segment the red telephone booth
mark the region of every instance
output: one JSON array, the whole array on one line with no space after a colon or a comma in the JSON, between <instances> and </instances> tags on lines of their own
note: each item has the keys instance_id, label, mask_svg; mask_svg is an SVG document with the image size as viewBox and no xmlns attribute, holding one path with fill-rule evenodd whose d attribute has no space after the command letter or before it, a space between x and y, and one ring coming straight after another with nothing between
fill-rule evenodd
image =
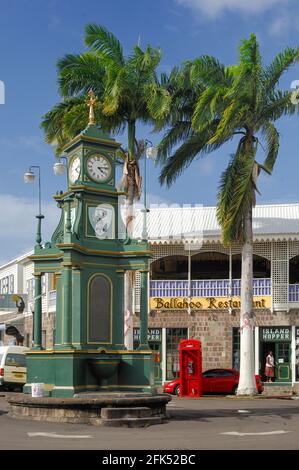
<instances>
[{"instance_id":1,"label":"red telephone booth","mask_svg":"<svg viewBox=\"0 0 299 470\"><path fill-rule=\"evenodd\" d=\"M180 396L197 397L202 396L202 357L201 342L198 340L191 339L189 340L184 340L180 342Z\"/></svg>"}]
</instances>

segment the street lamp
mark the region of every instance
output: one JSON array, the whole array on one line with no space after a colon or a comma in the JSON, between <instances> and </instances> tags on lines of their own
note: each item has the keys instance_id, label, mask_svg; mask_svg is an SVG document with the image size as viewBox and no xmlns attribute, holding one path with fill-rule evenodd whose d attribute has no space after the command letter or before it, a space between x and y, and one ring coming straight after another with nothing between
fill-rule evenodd
<instances>
[{"instance_id":1,"label":"street lamp","mask_svg":"<svg viewBox=\"0 0 299 470\"><path fill-rule=\"evenodd\" d=\"M55 175L58 176L63 175L66 171L67 176L67 185L68 183L68 173L66 170L67 164L68 163L64 164L61 160L65 160L66 163L68 160L66 156L60 156L58 160L53 166L53 170Z\"/></svg>"},{"instance_id":2,"label":"street lamp","mask_svg":"<svg viewBox=\"0 0 299 470\"><path fill-rule=\"evenodd\" d=\"M146 173L147 165L147 159L155 160L157 156L158 151L151 141L146 139L145 142L145 149L144 170L144 208L142 212L143 212L143 222L142 237L143 241L148 239L147 224L147 213L150 211L147 207L147 188L146 184L147 180L147 171Z\"/></svg>"},{"instance_id":3,"label":"street lamp","mask_svg":"<svg viewBox=\"0 0 299 470\"><path fill-rule=\"evenodd\" d=\"M38 179L38 201L39 213L35 216L38 220L36 236L36 241L37 245L41 247L42 236L41 235L41 220L44 219L44 215L42 215L41 210L41 182L40 167L38 166L30 166L30 167L28 171L24 173L24 181L26 184L35 182L36 175L33 170L34 169L38 170L37 171Z\"/></svg>"}]
</instances>

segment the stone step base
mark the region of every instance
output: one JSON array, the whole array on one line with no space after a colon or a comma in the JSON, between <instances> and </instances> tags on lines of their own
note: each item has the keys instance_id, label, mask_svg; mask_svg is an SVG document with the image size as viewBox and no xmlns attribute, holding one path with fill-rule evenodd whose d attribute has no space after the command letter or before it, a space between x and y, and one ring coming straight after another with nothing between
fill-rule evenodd
<instances>
[{"instance_id":1,"label":"stone step base","mask_svg":"<svg viewBox=\"0 0 299 470\"><path fill-rule=\"evenodd\" d=\"M101 411L101 418L104 419L115 419L136 418L144 418L151 417L152 413L151 409L148 407L119 407L115 408L112 407L108 408L102 408Z\"/></svg>"},{"instance_id":2,"label":"stone step base","mask_svg":"<svg viewBox=\"0 0 299 470\"><path fill-rule=\"evenodd\" d=\"M164 421L162 417L156 416L151 416L149 417L139 418L131 417L133 418L111 419L101 419L96 422L92 422L92 424L100 425L106 427L126 427L130 428L141 427L145 427L150 426L156 424L162 424Z\"/></svg>"},{"instance_id":3,"label":"stone step base","mask_svg":"<svg viewBox=\"0 0 299 470\"><path fill-rule=\"evenodd\" d=\"M269 386L265 385L264 390L262 395L265 396L292 396L294 393L292 385L277 385Z\"/></svg>"}]
</instances>

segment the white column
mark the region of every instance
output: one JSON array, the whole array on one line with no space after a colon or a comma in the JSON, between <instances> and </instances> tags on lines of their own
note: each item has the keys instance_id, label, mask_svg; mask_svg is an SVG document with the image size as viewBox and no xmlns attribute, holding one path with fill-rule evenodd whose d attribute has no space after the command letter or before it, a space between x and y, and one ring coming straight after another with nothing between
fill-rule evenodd
<instances>
[{"instance_id":1,"label":"white column","mask_svg":"<svg viewBox=\"0 0 299 470\"><path fill-rule=\"evenodd\" d=\"M162 359L161 363L162 373L162 382L163 384L166 380L166 328L162 328Z\"/></svg>"},{"instance_id":2,"label":"white column","mask_svg":"<svg viewBox=\"0 0 299 470\"><path fill-rule=\"evenodd\" d=\"M258 375L259 373L259 337L259 327L255 327L255 374Z\"/></svg>"},{"instance_id":3,"label":"white column","mask_svg":"<svg viewBox=\"0 0 299 470\"><path fill-rule=\"evenodd\" d=\"M189 247L188 256L188 296L189 302L188 313L190 316L191 312L191 308L190 306L191 300L191 254L190 249Z\"/></svg>"},{"instance_id":4,"label":"white column","mask_svg":"<svg viewBox=\"0 0 299 470\"><path fill-rule=\"evenodd\" d=\"M231 244L229 247L229 300L232 300L232 255ZM230 306L229 308L229 314L233 313L232 312L232 308Z\"/></svg>"},{"instance_id":5,"label":"white column","mask_svg":"<svg viewBox=\"0 0 299 470\"><path fill-rule=\"evenodd\" d=\"M291 365L292 381L292 385L295 381L296 383L296 339L295 326L292 326L292 330L291 349Z\"/></svg>"}]
</instances>

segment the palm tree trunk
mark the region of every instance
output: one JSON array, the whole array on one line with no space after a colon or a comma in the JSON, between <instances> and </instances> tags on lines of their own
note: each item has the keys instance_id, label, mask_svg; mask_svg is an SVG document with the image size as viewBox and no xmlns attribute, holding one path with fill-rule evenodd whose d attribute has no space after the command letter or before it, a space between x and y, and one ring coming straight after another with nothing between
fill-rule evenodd
<instances>
[{"instance_id":1,"label":"palm tree trunk","mask_svg":"<svg viewBox=\"0 0 299 470\"><path fill-rule=\"evenodd\" d=\"M128 121L128 146L127 179L128 183L127 187L126 210L126 228L128 236L132 238L133 234L134 214L135 184L135 134L136 130L135 121ZM130 272L126 271L125 275L124 298L124 333L125 331L124 340L124 345L129 350L133 350L133 294L134 290L131 285Z\"/></svg>"},{"instance_id":2,"label":"palm tree trunk","mask_svg":"<svg viewBox=\"0 0 299 470\"><path fill-rule=\"evenodd\" d=\"M252 218L252 207L250 207L244 219L244 243L242 249L242 263L241 286L241 300L240 323L240 375L237 395L253 395L257 394L254 370L254 350L253 333L254 329L253 314L253 241Z\"/></svg>"}]
</instances>

